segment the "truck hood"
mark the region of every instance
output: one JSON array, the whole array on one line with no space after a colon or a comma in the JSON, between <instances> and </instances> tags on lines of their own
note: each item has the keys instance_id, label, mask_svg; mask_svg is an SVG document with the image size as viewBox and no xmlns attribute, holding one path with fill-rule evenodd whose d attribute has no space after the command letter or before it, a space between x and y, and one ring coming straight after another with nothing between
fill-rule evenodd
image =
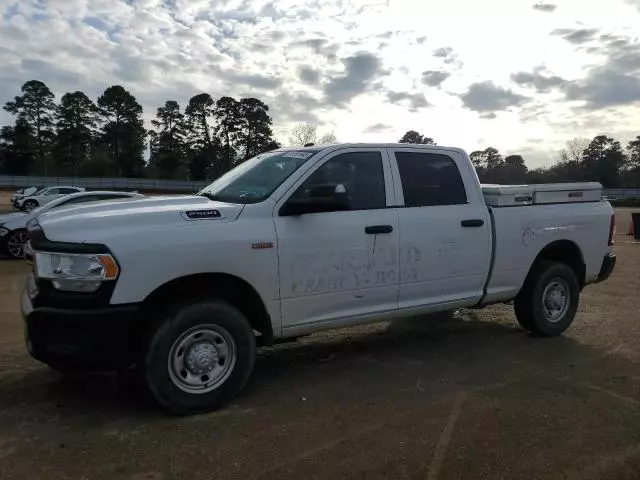
<instances>
[{"instance_id":1,"label":"truck hood","mask_svg":"<svg viewBox=\"0 0 640 480\"><path fill-rule=\"evenodd\" d=\"M212 201L202 196L158 197L80 205L72 208L45 212L36 217L48 239L54 241L102 243L111 235L122 231L143 230L149 234L158 229L182 227L210 222L223 223L235 221L245 205ZM194 218L186 213L202 211L209 212L214 210L218 212L216 216L201 218Z\"/></svg>"}]
</instances>

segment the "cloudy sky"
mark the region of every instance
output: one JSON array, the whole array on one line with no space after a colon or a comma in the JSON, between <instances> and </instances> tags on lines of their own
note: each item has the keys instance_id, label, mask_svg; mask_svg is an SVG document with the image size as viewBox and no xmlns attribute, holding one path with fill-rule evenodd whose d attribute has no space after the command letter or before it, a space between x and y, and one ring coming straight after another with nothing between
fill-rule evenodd
<instances>
[{"instance_id":1,"label":"cloudy sky","mask_svg":"<svg viewBox=\"0 0 640 480\"><path fill-rule=\"evenodd\" d=\"M204 91L216 96L256 96L270 105L278 138L286 144L289 130L296 122L317 121L321 133L333 130L340 141L396 141L409 128L433 137L441 145L461 146L469 151L494 145L504 153L522 153L531 167L551 162L565 141L577 136L590 137L604 132L625 141L640 134L640 0L542 0L373 0L0 0L0 103L12 99L26 79L40 79L49 85L59 98L64 92L82 90L95 99L109 85L122 84L142 102L148 119L169 98L185 104L190 96ZM12 121L3 111L0 123Z\"/></svg>"}]
</instances>

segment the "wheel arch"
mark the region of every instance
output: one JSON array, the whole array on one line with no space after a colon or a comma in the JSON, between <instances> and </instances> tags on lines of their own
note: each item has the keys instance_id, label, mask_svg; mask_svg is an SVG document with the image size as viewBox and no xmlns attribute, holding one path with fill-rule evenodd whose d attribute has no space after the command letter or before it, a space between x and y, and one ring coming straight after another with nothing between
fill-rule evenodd
<instances>
[{"instance_id":1,"label":"wheel arch","mask_svg":"<svg viewBox=\"0 0 640 480\"><path fill-rule=\"evenodd\" d=\"M18 227L10 231L6 236L7 239L4 246L4 251L5 249L7 254L11 255L12 258L22 258L20 257L16 257L9 252L9 242L11 238L12 237L20 233L28 233L27 229L22 227ZM22 247L24 253L24 243Z\"/></svg>"},{"instance_id":2,"label":"wheel arch","mask_svg":"<svg viewBox=\"0 0 640 480\"><path fill-rule=\"evenodd\" d=\"M41 205L39 201L35 198L27 198L26 200L25 198L21 205L21 207L23 210L28 203L32 203L35 204L35 208L39 207Z\"/></svg>"},{"instance_id":3,"label":"wheel arch","mask_svg":"<svg viewBox=\"0 0 640 480\"><path fill-rule=\"evenodd\" d=\"M222 273L198 273L173 279L159 286L144 299L140 310L142 322L140 322L138 333L142 335L156 322L160 311L165 307L175 302L176 298L183 299L198 297L205 297L217 298L227 302L239 310L248 320L252 328L261 335L257 338L259 344L273 344L273 331L271 319L265 304L256 289L243 279L234 275Z\"/></svg>"},{"instance_id":4,"label":"wheel arch","mask_svg":"<svg viewBox=\"0 0 640 480\"><path fill-rule=\"evenodd\" d=\"M576 243L570 240L556 240L545 246L538 254L532 263L526 278L525 282L528 280L537 263L544 260L557 262L565 264L573 270L578 280L579 285L581 289L585 286L586 280L586 267L582 251Z\"/></svg>"}]
</instances>

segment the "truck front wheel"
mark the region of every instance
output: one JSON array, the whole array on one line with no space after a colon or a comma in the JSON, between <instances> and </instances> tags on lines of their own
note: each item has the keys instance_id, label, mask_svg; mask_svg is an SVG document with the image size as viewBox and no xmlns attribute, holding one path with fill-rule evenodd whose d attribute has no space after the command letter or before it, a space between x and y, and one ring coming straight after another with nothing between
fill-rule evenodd
<instances>
[{"instance_id":1,"label":"truck front wheel","mask_svg":"<svg viewBox=\"0 0 640 480\"><path fill-rule=\"evenodd\" d=\"M202 299L174 308L149 336L143 364L145 383L157 402L171 413L182 415L214 410L235 397L246 383L253 369L256 352L255 336L248 320L234 307L223 301Z\"/></svg>"},{"instance_id":2,"label":"truck front wheel","mask_svg":"<svg viewBox=\"0 0 640 480\"><path fill-rule=\"evenodd\" d=\"M516 298L514 304L516 317L521 326L535 334L543 336L559 336L571 325L577 312L580 288L576 275L570 267L562 263L550 261L539 261L533 267L522 289Z\"/></svg>"}]
</instances>

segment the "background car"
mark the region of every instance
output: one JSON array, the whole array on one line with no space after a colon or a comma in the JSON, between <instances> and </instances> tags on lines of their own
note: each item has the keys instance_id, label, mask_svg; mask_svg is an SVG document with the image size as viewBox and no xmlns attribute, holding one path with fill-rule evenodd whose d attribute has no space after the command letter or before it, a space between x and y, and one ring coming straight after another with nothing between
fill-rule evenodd
<instances>
[{"instance_id":1,"label":"background car","mask_svg":"<svg viewBox=\"0 0 640 480\"><path fill-rule=\"evenodd\" d=\"M17 208L28 212L38 207L46 204L60 197L67 195L85 191L85 189L81 187L69 186L54 186L50 187L47 187L29 196L26 196L17 200L15 205Z\"/></svg>"},{"instance_id":2,"label":"background car","mask_svg":"<svg viewBox=\"0 0 640 480\"><path fill-rule=\"evenodd\" d=\"M133 199L140 198L144 198L144 195L132 192L98 191L93 191L65 195L61 198L55 199L43 206L32 210L28 213L21 212L17 212L4 215L0 215L0 253L3 253L13 258L22 258L24 254L24 246L28 239L26 225L29 220L44 212L59 208L68 207L84 203L100 201Z\"/></svg>"},{"instance_id":3,"label":"background car","mask_svg":"<svg viewBox=\"0 0 640 480\"><path fill-rule=\"evenodd\" d=\"M29 187L22 189L17 190L10 198L10 201L13 206L16 207L16 202L21 199L27 196L31 196L45 187L42 186L35 186L33 187Z\"/></svg>"}]
</instances>

